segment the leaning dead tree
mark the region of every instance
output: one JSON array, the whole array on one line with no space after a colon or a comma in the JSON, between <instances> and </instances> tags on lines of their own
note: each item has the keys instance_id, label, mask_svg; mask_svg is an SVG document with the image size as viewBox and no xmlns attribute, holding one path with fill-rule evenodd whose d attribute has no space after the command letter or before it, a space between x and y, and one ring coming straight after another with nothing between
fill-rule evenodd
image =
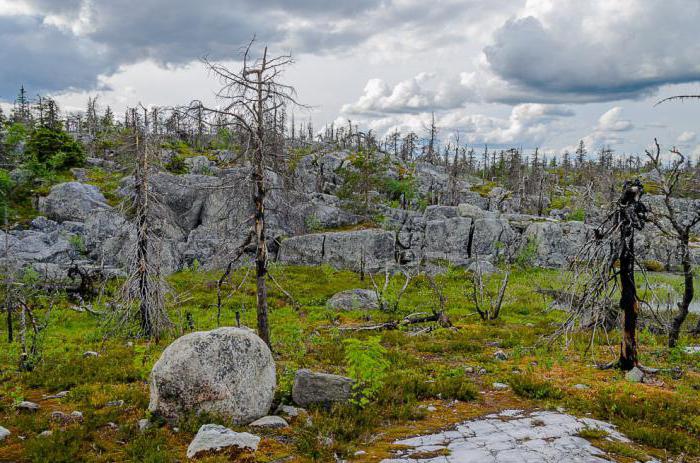
<instances>
[{"instance_id":1,"label":"leaning dead tree","mask_svg":"<svg viewBox=\"0 0 700 463\"><path fill-rule=\"evenodd\" d=\"M684 290L681 301L677 303L678 311L670 323L668 343L669 347L675 347L680 336L681 328L689 313L689 308L694 296L694 285L693 262L690 249L690 238L692 231L700 222L700 202L696 201L686 203L678 201L679 191L682 187L684 172L685 157L676 148L670 151L674 157L667 169L663 168L661 159L661 148L655 138L653 151L646 150L646 154L656 175L663 198L663 208L655 208L650 215L650 219L663 235L676 242L683 272Z\"/></svg>"},{"instance_id":2,"label":"leaning dead tree","mask_svg":"<svg viewBox=\"0 0 700 463\"><path fill-rule=\"evenodd\" d=\"M251 165L251 181L253 188L253 230L255 249L255 263L258 335L270 346L266 277L268 273L268 249L266 227L266 200L268 192L266 173L274 168L284 156L283 135L283 124L279 124L280 116L289 105L298 105L294 88L281 82L283 71L293 63L292 55L268 56L267 46L262 51L258 59L251 57L255 43L254 38L243 51L241 68L237 71L230 70L225 65L204 59L204 63L208 70L221 81L223 87L216 93L221 106L215 108L204 107L199 101L195 103L204 113L217 115L222 122L230 125L242 136L244 155Z\"/></svg>"},{"instance_id":3,"label":"leaning dead tree","mask_svg":"<svg viewBox=\"0 0 700 463\"><path fill-rule=\"evenodd\" d=\"M608 364L606 368L617 367L623 370L629 370L639 365L636 336L639 302L635 280L635 233L642 229L647 221L647 208L641 200L644 190L639 180L624 182L622 194L614 204L607 218L595 229L593 238L584 244L572 262L573 278L567 304L570 309L569 317L555 335L568 334L577 329L592 329L590 346L594 342L597 330L610 328L621 312L622 316L622 337L618 361ZM619 303L615 304L614 299L619 293Z\"/></svg>"},{"instance_id":4,"label":"leaning dead tree","mask_svg":"<svg viewBox=\"0 0 700 463\"><path fill-rule=\"evenodd\" d=\"M162 260L161 240L156 231L159 227L154 223L158 201L149 185L150 160L155 156L153 152L158 145L147 130L142 131L137 126L133 131L131 147L136 158L134 177L133 194L127 212L134 217L133 255L129 256L128 275L120 293L122 311L119 311L119 326L130 323L134 319L138 319L140 335L157 340L172 326L165 308L165 295L168 287L161 270Z\"/></svg>"}]
</instances>

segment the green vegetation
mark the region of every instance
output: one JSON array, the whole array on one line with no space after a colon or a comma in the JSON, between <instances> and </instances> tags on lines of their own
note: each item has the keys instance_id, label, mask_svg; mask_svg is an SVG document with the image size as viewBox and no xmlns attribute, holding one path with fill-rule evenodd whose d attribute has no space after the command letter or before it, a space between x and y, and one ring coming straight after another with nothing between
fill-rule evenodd
<instances>
[{"instance_id":1,"label":"green vegetation","mask_svg":"<svg viewBox=\"0 0 700 463\"><path fill-rule=\"evenodd\" d=\"M366 462L388 457L392 440L434 430L503 408L565 407L573 413L611 421L639 444L603 446L604 436L581 432L614 456L648 455L660 458L666 450L686 454L687 462L700 457L700 396L700 360L679 350L666 350L662 336L644 332L640 335L642 363L666 369L659 385L629 384L619 372L596 370L586 353L588 334L573 336L567 344L541 342L562 321L564 314L546 309L549 301L533 291L538 287L557 286L561 271L513 268L508 295L498 321L478 321L463 287L468 275L457 267L435 278L446 294L446 311L455 328L434 328L420 335L410 328L371 333L337 330L337 326L379 323L427 308L436 302L427 280L420 276L411 283L395 313L376 311L337 312L326 308L326 300L337 291L370 285L355 273L326 267L286 267L271 265L274 278L295 297L299 307L292 306L286 296L274 286L270 287L272 338L278 373L277 403L291 403L291 385L296 368L307 368L352 376L359 382L354 403L310 410L311 424L297 419L290 430L269 434L258 452L256 461L267 462L293 454L300 461L329 461L335 454L350 458L358 448L368 451ZM231 425L216 417L191 417L178 423L179 433L163 423L142 434L135 423L147 415L148 389L145 382L151 367L170 340L189 331L216 327L216 292L211 288L219 273L190 269L169 278L179 302L169 307L176 330L158 344L114 336L103 318L70 310L62 297L51 311L40 354L32 372L17 371L18 344L4 344L0 352L0 423L14 433L0 450L0 458L21 461L174 461L181 458L199 425L207 421ZM237 310L244 325L255 326L255 286L249 281L223 303L222 325L234 325ZM34 416L13 409L20 400L33 400L63 390L72 391L65 399L41 401L42 409ZM84 412L85 420L63 425L48 419L52 410ZM608 341L598 338L591 353L598 359L608 356ZM506 380L513 391L492 395L491 383ZM680 284L677 277L654 274L654 283ZM680 366L689 370L679 379L671 377L672 368ZM496 360L492 354L498 349L508 352L508 360ZM230 285L237 285L243 277L243 269L234 273ZM109 407L108 401L125 400L124 407ZM85 350L98 350L99 357L83 357ZM48 307L37 302L37 314L47 314ZM612 331L609 345L616 346L618 334ZM97 300L93 308L97 311L109 310ZM577 390L572 385L583 382L591 389ZM37 435L48 428L54 432L48 438ZM402 279L397 275L390 285L401 285ZM439 411L428 412L427 405L434 405ZM5 339L4 323L0 335ZM695 342L684 337L682 343Z\"/></svg>"}]
</instances>

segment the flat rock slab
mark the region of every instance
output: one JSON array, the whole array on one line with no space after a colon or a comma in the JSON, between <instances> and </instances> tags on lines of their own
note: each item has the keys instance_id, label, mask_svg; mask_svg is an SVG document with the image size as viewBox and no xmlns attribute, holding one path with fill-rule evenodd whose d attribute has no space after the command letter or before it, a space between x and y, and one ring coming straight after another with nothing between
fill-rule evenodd
<instances>
[{"instance_id":1,"label":"flat rock slab","mask_svg":"<svg viewBox=\"0 0 700 463\"><path fill-rule=\"evenodd\" d=\"M412 463L429 462L452 463L560 462L603 463L611 461L605 457L605 453L577 434L584 429L594 429L607 432L607 438L614 441L629 442L627 438L616 430L614 425L589 418L578 418L567 414L548 411L539 411L505 410L498 413L462 423L450 430L431 435L421 436L395 442L395 444L410 447L410 449L400 451L396 458L382 460L382 463ZM420 454L445 455L437 457L421 458Z\"/></svg>"},{"instance_id":2,"label":"flat rock slab","mask_svg":"<svg viewBox=\"0 0 700 463\"><path fill-rule=\"evenodd\" d=\"M235 447L239 449L253 451L257 450L260 441L260 437L245 432L241 433L235 432L223 426L215 424L206 424L201 427L193 440L190 444L187 450L187 458L192 459L203 453L209 452L211 453L220 451L231 447Z\"/></svg>"}]
</instances>

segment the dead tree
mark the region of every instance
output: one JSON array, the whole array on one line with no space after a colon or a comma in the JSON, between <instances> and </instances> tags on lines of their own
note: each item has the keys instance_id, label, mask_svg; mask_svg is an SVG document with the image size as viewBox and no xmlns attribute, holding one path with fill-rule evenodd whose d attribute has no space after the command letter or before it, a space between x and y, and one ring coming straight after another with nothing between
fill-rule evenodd
<instances>
[{"instance_id":1,"label":"dead tree","mask_svg":"<svg viewBox=\"0 0 700 463\"><path fill-rule=\"evenodd\" d=\"M268 255L265 214L265 203L267 194L266 171L274 166L275 160L283 157L283 149L280 134L284 127L279 125L277 116L289 105L298 105L294 88L280 82L281 76L285 69L294 62L291 55L283 55L272 58L268 57L268 50L265 46L259 59L250 59L254 43L254 38L243 51L241 70L233 71L221 64L204 59L204 63L208 70L222 82L222 88L216 93L222 105L218 108L208 108L198 104L205 112L219 115L231 120L231 124L244 134L244 148L252 166L252 174L254 215L253 228L255 239L255 251L257 318L258 335L270 346L270 340L266 279L268 271Z\"/></svg>"},{"instance_id":2,"label":"dead tree","mask_svg":"<svg viewBox=\"0 0 700 463\"><path fill-rule=\"evenodd\" d=\"M149 162L158 143L148 135L146 130L142 131L137 125L133 130L133 142L131 146L136 156L136 166L134 172L134 191L130 214L134 214L135 234L133 254L130 258L128 276L122 288L121 295L123 306L120 322L130 322L133 308L137 308L140 334L157 341L172 325L165 308L165 296L167 286L161 271L161 239L155 232L157 226L154 222L154 211L158 206L158 202L149 185Z\"/></svg>"},{"instance_id":3,"label":"dead tree","mask_svg":"<svg viewBox=\"0 0 700 463\"><path fill-rule=\"evenodd\" d=\"M606 368L617 367L623 370L629 370L639 365L637 350L636 331L639 303L634 276L636 260L634 244L636 231L642 230L647 220L647 208L641 201L644 190L639 180L624 183L622 195L614 204L608 216L594 231L593 239L586 242L572 262L572 277L570 296L568 303L570 307L569 317L555 336L568 333L575 328L592 329L592 334L589 349L593 342L598 328L607 329L617 316L612 300L619 289L620 292L619 310L622 314L622 339L618 361L608 364Z\"/></svg>"},{"instance_id":4,"label":"dead tree","mask_svg":"<svg viewBox=\"0 0 700 463\"><path fill-rule=\"evenodd\" d=\"M671 162L668 169L664 170L660 159L661 151L659 144L655 138L654 143L654 151L646 150L646 154L653 170L657 175L663 197L663 210L651 210L650 219L663 235L677 243L684 277L684 290L682 299L677 305L679 310L670 323L668 343L669 347L676 347L680 334L681 328L689 313L689 308L694 296L694 286L693 263L689 244L691 232L700 221L700 203L694 200L686 211L679 207L677 198L683 177L683 166L686 158L675 148L670 151L675 157ZM700 321L696 330L700 331Z\"/></svg>"},{"instance_id":5,"label":"dead tree","mask_svg":"<svg viewBox=\"0 0 700 463\"><path fill-rule=\"evenodd\" d=\"M477 259L476 270L473 272L471 280L471 297L478 315L485 321L496 320L499 316L504 300L509 280L509 272L506 272L500 285L498 293L494 293L485 288L483 274L481 267Z\"/></svg>"}]
</instances>

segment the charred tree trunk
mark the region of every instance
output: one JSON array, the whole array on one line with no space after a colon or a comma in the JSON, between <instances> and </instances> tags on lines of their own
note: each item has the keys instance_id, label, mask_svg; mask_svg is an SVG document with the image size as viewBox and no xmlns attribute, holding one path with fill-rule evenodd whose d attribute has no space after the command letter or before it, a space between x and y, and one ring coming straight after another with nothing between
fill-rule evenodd
<instances>
[{"instance_id":1,"label":"charred tree trunk","mask_svg":"<svg viewBox=\"0 0 700 463\"><path fill-rule=\"evenodd\" d=\"M638 316L638 304L635 279L634 278L634 230L627 229L623 226L621 231L620 272L621 290L620 307L623 315L622 330L622 338L620 356L620 368L625 371L630 370L638 365L636 334L636 328Z\"/></svg>"},{"instance_id":2,"label":"charred tree trunk","mask_svg":"<svg viewBox=\"0 0 700 463\"><path fill-rule=\"evenodd\" d=\"M641 183L637 180L633 182L625 182L617 210L620 232L619 257L620 269L619 273L621 287L620 308L623 317L622 324L622 337L619 364L619 368L626 372L639 365L637 350L636 330L638 315L638 299L636 287L634 267L636 258L634 249L635 231L643 228L647 218L647 208L640 200L644 191Z\"/></svg>"},{"instance_id":3,"label":"charred tree trunk","mask_svg":"<svg viewBox=\"0 0 700 463\"><path fill-rule=\"evenodd\" d=\"M266 283L267 267L267 254L265 220L265 201L266 193L264 173L264 151L266 147L264 142L266 137L263 104L263 77L261 71L257 75L257 103L256 107L257 113L257 140L255 154L255 161L254 182L255 186L254 201L255 213L254 226L256 238L256 278L257 316L258 334L267 345L271 347L268 319L268 308ZM261 69L266 69L267 49L264 50Z\"/></svg>"}]
</instances>

